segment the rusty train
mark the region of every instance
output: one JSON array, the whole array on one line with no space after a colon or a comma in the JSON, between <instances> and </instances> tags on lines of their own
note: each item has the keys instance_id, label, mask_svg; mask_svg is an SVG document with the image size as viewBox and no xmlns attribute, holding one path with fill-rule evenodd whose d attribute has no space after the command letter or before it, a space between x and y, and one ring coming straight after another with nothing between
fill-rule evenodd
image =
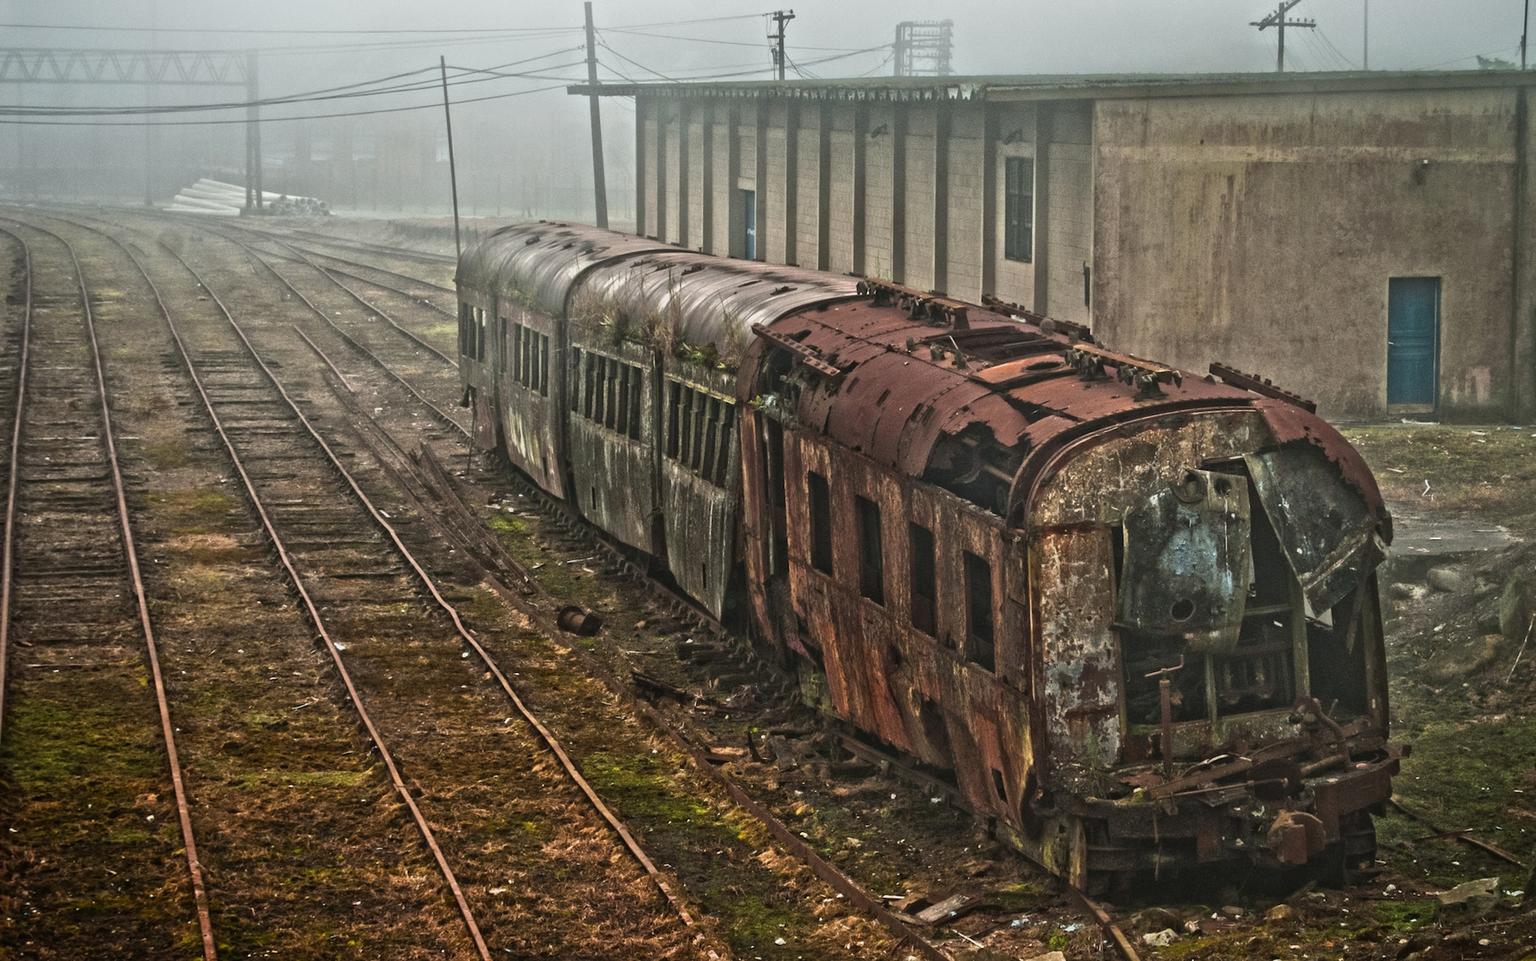
<instances>
[{"instance_id":1,"label":"rusty train","mask_svg":"<svg viewBox=\"0 0 1536 961\"><path fill-rule=\"evenodd\" d=\"M1104 348L1086 330L1003 304L972 305L875 281L708 255L591 227L542 222L502 228L465 252L458 265L460 371L478 447L498 450L537 485L670 574L679 588L715 617L742 627L757 647L798 672L804 696L816 706L952 781L964 803L1031 858L1083 889L1220 862L1344 869L1369 867L1376 849L1371 814L1389 797L1401 750L1390 743L1381 610L1375 573L1391 535L1390 517L1362 457L1303 400L1226 367L1198 377Z\"/></svg>"}]
</instances>

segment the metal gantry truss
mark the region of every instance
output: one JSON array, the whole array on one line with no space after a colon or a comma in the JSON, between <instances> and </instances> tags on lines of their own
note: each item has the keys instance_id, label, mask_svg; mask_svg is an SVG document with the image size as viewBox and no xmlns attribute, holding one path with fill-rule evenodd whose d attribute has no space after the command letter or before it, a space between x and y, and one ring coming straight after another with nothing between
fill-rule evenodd
<instances>
[{"instance_id":1,"label":"metal gantry truss","mask_svg":"<svg viewBox=\"0 0 1536 961\"><path fill-rule=\"evenodd\" d=\"M262 205L261 144L259 109L255 102L259 99L258 58L254 52L234 50L180 50L73 48L0 48L0 84L194 86L244 87L247 94L246 156L246 206L258 208ZM153 164L151 125L146 125L146 177Z\"/></svg>"},{"instance_id":2,"label":"metal gantry truss","mask_svg":"<svg viewBox=\"0 0 1536 961\"><path fill-rule=\"evenodd\" d=\"M893 52L894 76L946 76L952 74L953 32L953 20L939 21L904 21L897 24Z\"/></svg>"}]
</instances>

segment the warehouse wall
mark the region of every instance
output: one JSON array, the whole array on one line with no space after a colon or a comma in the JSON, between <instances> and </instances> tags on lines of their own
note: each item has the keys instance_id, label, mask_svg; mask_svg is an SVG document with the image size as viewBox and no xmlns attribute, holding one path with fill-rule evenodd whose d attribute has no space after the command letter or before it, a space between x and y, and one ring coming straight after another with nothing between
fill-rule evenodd
<instances>
[{"instance_id":1,"label":"warehouse wall","mask_svg":"<svg viewBox=\"0 0 1536 961\"><path fill-rule=\"evenodd\" d=\"M1532 367L1529 347L1514 314L1518 93L1507 89L1108 101L1098 103L1095 126L1097 259L1094 281L1096 334L1113 346L1202 372L1213 359L1265 374L1290 389L1315 398L1328 415L1365 418L1386 415L1387 287L1390 277L1441 278L1439 407L1446 418L1484 418L1511 411Z\"/></svg>"}]
</instances>

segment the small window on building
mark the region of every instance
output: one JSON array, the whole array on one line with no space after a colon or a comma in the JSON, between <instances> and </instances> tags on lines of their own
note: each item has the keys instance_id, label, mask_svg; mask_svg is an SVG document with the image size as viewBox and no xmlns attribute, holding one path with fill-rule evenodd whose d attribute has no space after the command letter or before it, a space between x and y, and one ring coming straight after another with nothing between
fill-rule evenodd
<instances>
[{"instance_id":1,"label":"small window on building","mask_svg":"<svg viewBox=\"0 0 1536 961\"><path fill-rule=\"evenodd\" d=\"M855 496L855 509L858 537L860 594L878 604L884 604L883 581L883 556L880 509L876 503L862 496Z\"/></svg>"},{"instance_id":2,"label":"small window on building","mask_svg":"<svg viewBox=\"0 0 1536 961\"><path fill-rule=\"evenodd\" d=\"M1004 241L1005 257L1010 260L1030 263L1033 259L1034 181L1034 159L1011 157L1005 159L1005 194Z\"/></svg>"},{"instance_id":3,"label":"small window on building","mask_svg":"<svg viewBox=\"0 0 1536 961\"><path fill-rule=\"evenodd\" d=\"M990 565L986 560L967 551L964 555L964 572L967 597L967 638L966 655L969 660L990 671L995 669L993 611L993 589Z\"/></svg>"},{"instance_id":4,"label":"small window on building","mask_svg":"<svg viewBox=\"0 0 1536 961\"><path fill-rule=\"evenodd\" d=\"M910 558L909 575L911 624L914 628L930 636L936 636L936 565L934 536L931 530L916 523L909 523L909 554Z\"/></svg>"},{"instance_id":5,"label":"small window on building","mask_svg":"<svg viewBox=\"0 0 1536 961\"><path fill-rule=\"evenodd\" d=\"M811 540L811 563L815 569L829 575L833 574L832 546L833 540L829 490L826 478L815 472L807 472L807 488L810 514Z\"/></svg>"}]
</instances>

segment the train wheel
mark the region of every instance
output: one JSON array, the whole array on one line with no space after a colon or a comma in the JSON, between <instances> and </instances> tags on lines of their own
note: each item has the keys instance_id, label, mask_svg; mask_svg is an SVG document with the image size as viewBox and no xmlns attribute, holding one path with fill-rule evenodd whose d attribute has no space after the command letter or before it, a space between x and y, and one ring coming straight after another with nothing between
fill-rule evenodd
<instances>
[{"instance_id":1,"label":"train wheel","mask_svg":"<svg viewBox=\"0 0 1536 961\"><path fill-rule=\"evenodd\" d=\"M1346 884L1358 883L1368 879L1376 874L1376 863L1377 841L1374 820L1368 812L1360 811L1344 817L1340 823L1340 848L1342 881Z\"/></svg>"}]
</instances>

